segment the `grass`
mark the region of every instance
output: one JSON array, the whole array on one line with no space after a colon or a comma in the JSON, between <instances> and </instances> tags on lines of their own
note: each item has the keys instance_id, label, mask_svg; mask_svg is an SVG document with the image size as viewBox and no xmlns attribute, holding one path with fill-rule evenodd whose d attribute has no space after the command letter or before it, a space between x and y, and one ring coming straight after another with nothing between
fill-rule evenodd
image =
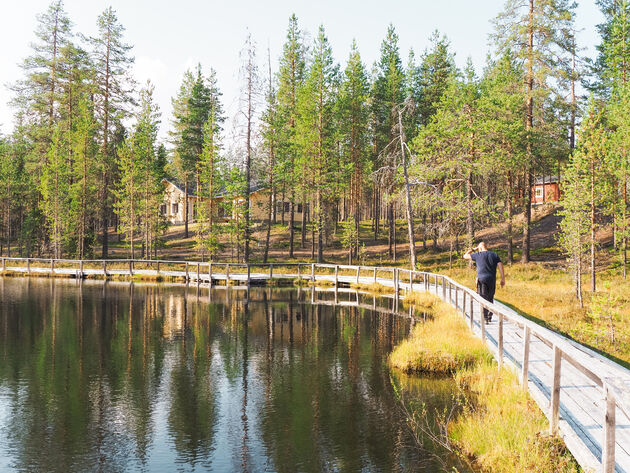
<instances>
[{"instance_id":1,"label":"grass","mask_svg":"<svg viewBox=\"0 0 630 473\"><path fill-rule=\"evenodd\" d=\"M448 433L455 445L468 456L472 457L481 470L496 473L529 472L578 472L580 468L567 450L560 438L544 433L548 426L548 421L528 394L520 388L514 373L505 368L499 371L494 364L480 364L474 368L457 373L456 380L458 384L467 394L467 400L461 414L448 425Z\"/></svg>"},{"instance_id":2,"label":"grass","mask_svg":"<svg viewBox=\"0 0 630 473\"><path fill-rule=\"evenodd\" d=\"M415 327L410 337L395 348L389 359L391 365L406 372L452 374L462 395L457 397L462 404L458 415L444 420L449 441L453 448L470 461L481 471L497 473L528 472L543 472L566 473L580 471L579 467L558 437L544 435L549 423L529 395L521 389L514 374L506 368L498 370L487 347L470 332L464 321L452 307L428 294L418 293L408 298L433 310L434 317L426 322Z\"/></svg>"},{"instance_id":3,"label":"grass","mask_svg":"<svg viewBox=\"0 0 630 473\"><path fill-rule=\"evenodd\" d=\"M547 327L558 331L613 358L626 364L630 363L630 280L625 280L613 271L599 272L597 283L599 291L593 296L592 292L584 291L585 306L581 308L574 295L574 279L565 271L552 268L542 263L531 263L526 265L515 264L506 268L506 287L497 289L496 299L509 305L523 315ZM445 272L454 279L474 289L475 272L468 268L456 268ZM583 281L583 288L590 288L588 281Z\"/></svg>"},{"instance_id":4,"label":"grass","mask_svg":"<svg viewBox=\"0 0 630 473\"><path fill-rule=\"evenodd\" d=\"M407 373L411 372L441 374L450 374L467 367L489 362L491 355L481 340L471 335L463 319L446 303L433 300L434 296L426 294L414 296L432 310L435 317L427 322L416 325L411 336L395 348L389 359L390 365Z\"/></svg>"},{"instance_id":5,"label":"grass","mask_svg":"<svg viewBox=\"0 0 630 473\"><path fill-rule=\"evenodd\" d=\"M367 292L371 294L389 294L393 292L394 288L377 283L372 283L368 284L362 283L352 283L350 286L355 289L361 291Z\"/></svg>"}]
</instances>

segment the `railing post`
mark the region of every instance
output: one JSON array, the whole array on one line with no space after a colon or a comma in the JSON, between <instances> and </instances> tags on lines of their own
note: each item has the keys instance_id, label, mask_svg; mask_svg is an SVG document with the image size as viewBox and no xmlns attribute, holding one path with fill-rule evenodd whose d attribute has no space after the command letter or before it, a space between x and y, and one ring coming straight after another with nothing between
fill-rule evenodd
<instances>
[{"instance_id":1,"label":"railing post","mask_svg":"<svg viewBox=\"0 0 630 473\"><path fill-rule=\"evenodd\" d=\"M446 281L445 276L442 276L442 296L443 300L446 300Z\"/></svg>"},{"instance_id":2,"label":"railing post","mask_svg":"<svg viewBox=\"0 0 630 473\"><path fill-rule=\"evenodd\" d=\"M301 280L301 267L300 263L297 263L298 275L298 281Z\"/></svg>"},{"instance_id":3,"label":"railing post","mask_svg":"<svg viewBox=\"0 0 630 473\"><path fill-rule=\"evenodd\" d=\"M208 273L209 283L209 287L212 287L212 262L209 262L208 267Z\"/></svg>"},{"instance_id":4,"label":"railing post","mask_svg":"<svg viewBox=\"0 0 630 473\"><path fill-rule=\"evenodd\" d=\"M504 337L503 328L504 322L502 313L499 313L498 316L499 317L498 324L498 343L499 365L500 370L503 366L503 352L504 344L503 335Z\"/></svg>"},{"instance_id":5,"label":"railing post","mask_svg":"<svg viewBox=\"0 0 630 473\"><path fill-rule=\"evenodd\" d=\"M313 283L315 280L315 263L312 263L311 266L311 279Z\"/></svg>"},{"instance_id":6,"label":"railing post","mask_svg":"<svg viewBox=\"0 0 630 473\"><path fill-rule=\"evenodd\" d=\"M606 403L606 407L604 423L602 446L602 473L614 473L615 469L615 438L616 416L616 407L615 398L613 393L606 383L603 385Z\"/></svg>"},{"instance_id":7,"label":"railing post","mask_svg":"<svg viewBox=\"0 0 630 473\"><path fill-rule=\"evenodd\" d=\"M186 283L190 282L189 281L189 264L187 261L185 264L185 275Z\"/></svg>"},{"instance_id":8,"label":"railing post","mask_svg":"<svg viewBox=\"0 0 630 473\"><path fill-rule=\"evenodd\" d=\"M395 277L394 275L395 282L396 300L398 300L399 290L399 270L397 269L395 269Z\"/></svg>"},{"instance_id":9,"label":"railing post","mask_svg":"<svg viewBox=\"0 0 630 473\"><path fill-rule=\"evenodd\" d=\"M462 314L465 320L466 314L466 301L467 293L465 289L464 288L462 299L463 297L462 304Z\"/></svg>"},{"instance_id":10,"label":"railing post","mask_svg":"<svg viewBox=\"0 0 630 473\"><path fill-rule=\"evenodd\" d=\"M486 320L483 314L483 311L484 307L482 303L480 306L481 318L480 316L481 328L481 337L485 345L486 339Z\"/></svg>"},{"instance_id":11,"label":"railing post","mask_svg":"<svg viewBox=\"0 0 630 473\"><path fill-rule=\"evenodd\" d=\"M54 260L55 259L51 258L50 263L50 270L51 274L54 274Z\"/></svg>"},{"instance_id":12,"label":"railing post","mask_svg":"<svg viewBox=\"0 0 630 473\"><path fill-rule=\"evenodd\" d=\"M273 266L272 262L269 266L269 276L270 282L273 278Z\"/></svg>"},{"instance_id":13,"label":"railing post","mask_svg":"<svg viewBox=\"0 0 630 473\"><path fill-rule=\"evenodd\" d=\"M84 274L83 266L84 264L83 260L80 260L80 277L83 278Z\"/></svg>"},{"instance_id":14,"label":"railing post","mask_svg":"<svg viewBox=\"0 0 630 473\"><path fill-rule=\"evenodd\" d=\"M30 274L30 258L28 258L26 259L27 265L27 273Z\"/></svg>"},{"instance_id":15,"label":"railing post","mask_svg":"<svg viewBox=\"0 0 630 473\"><path fill-rule=\"evenodd\" d=\"M247 286L251 285L250 284L251 274L251 267L249 263L247 265Z\"/></svg>"},{"instance_id":16,"label":"railing post","mask_svg":"<svg viewBox=\"0 0 630 473\"><path fill-rule=\"evenodd\" d=\"M521 372L521 381L523 389L526 390L528 389L528 365L529 361L530 339L530 328L526 326L524 329L523 344L523 352Z\"/></svg>"},{"instance_id":17,"label":"railing post","mask_svg":"<svg viewBox=\"0 0 630 473\"><path fill-rule=\"evenodd\" d=\"M5 272L6 270L6 258L3 257L2 260L2 271Z\"/></svg>"},{"instance_id":18,"label":"railing post","mask_svg":"<svg viewBox=\"0 0 630 473\"><path fill-rule=\"evenodd\" d=\"M197 262L196 274L197 284L201 283L200 282L200 264L201 263Z\"/></svg>"},{"instance_id":19,"label":"railing post","mask_svg":"<svg viewBox=\"0 0 630 473\"><path fill-rule=\"evenodd\" d=\"M226 263L226 286L229 286L230 270L230 264L228 263Z\"/></svg>"},{"instance_id":20,"label":"railing post","mask_svg":"<svg viewBox=\"0 0 630 473\"><path fill-rule=\"evenodd\" d=\"M448 284L449 302L451 305L453 301L452 292L453 286L451 282L449 281Z\"/></svg>"},{"instance_id":21,"label":"railing post","mask_svg":"<svg viewBox=\"0 0 630 473\"><path fill-rule=\"evenodd\" d=\"M103 260L103 269L104 277L107 277L107 270L106 266L107 264L106 260Z\"/></svg>"},{"instance_id":22,"label":"railing post","mask_svg":"<svg viewBox=\"0 0 630 473\"><path fill-rule=\"evenodd\" d=\"M456 312L459 308L458 297L458 293L459 289L456 285L455 287L455 306Z\"/></svg>"},{"instance_id":23,"label":"railing post","mask_svg":"<svg viewBox=\"0 0 630 473\"><path fill-rule=\"evenodd\" d=\"M376 284L377 280L377 268L375 267L374 266L373 271L374 284Z\"/></svg>"},{"instance_id":24,"label":"railing post","mask_svg":"<svg viewBox=\"0 0 630 473\"><path fill-rule=\"evenodd\" d=\"M133 262L131 259L129 262L129 273L131 277L133 274Z\"/></svg>"},{"instance_id":25,"label":"railing post","mask_svg":"<svg viewBox=\"0 0 630 473\"><path fill-rule=\"evenodd\" d=\"M409 276L410 292L413 292L413 271L410 270L409 272Z\"/></svg>"},{"instance_id":26,"label":"railing post","mask_svg":"<svg viewBox=\"0 0 630 473\"><path fill-rule=\"evenodd\" d=\"M471 331L473 330L474 322L474 298L471 294L469 303L470 305L470 325Z\"/></svg>"},{"instance_id":27,"label":"railing post","mask_svg":"<svg viewBox=\"0 0 630 473\"><path fill-rule=\"evenodd\" d=\"M360 266L357 266L356 277L356 281L357 285L359 283L360 271Z\"/></svg>"},{"instance_id":28,"label":"railing post","mask_svg":"<svg viewBox=\"0 0 630 473\"><path fill-rule=\"evenodd\" d=\"M561 369L562 352L559 347L554 345L553 360L553 371L551 396L550 431L552 435L558 432L559 414L559 401L560 391Z\"/></svg>"},{"instance_id":29,"label":"railing post","mask_svg":"<svg viewBox=\"0 0 630 473\"><path fill-rule=\"evenodd\" d=\"M337 265L335 265L335 286L338 287L338 272L339 266Z\"/></svg>"},{"instance_id":30,"label":"railing post","mask_svg":"<svg viewBox=\"0 0 630 473\"><path fill-rule=\"evenodd\" d=\"M425 291L428 292L429 290L429 276L427 273L423 273L423 278Z\"/></svg>"}]
</instances>

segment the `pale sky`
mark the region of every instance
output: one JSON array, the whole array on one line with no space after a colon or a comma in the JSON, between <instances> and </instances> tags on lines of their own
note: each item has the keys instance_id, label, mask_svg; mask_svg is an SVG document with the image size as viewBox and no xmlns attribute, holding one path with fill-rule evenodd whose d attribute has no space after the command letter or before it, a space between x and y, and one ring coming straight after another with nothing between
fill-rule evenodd
<instances>
[{"instance_id":1,"label":"pale sky","mask_svg":"<svg viewBox=\"0 0 630 473\"><path fill-rule=\"evenodd\" d=\"M285 39L289 15L296 13L301 29L314 34L321 23L325 26L336 60L344 67L352 39L356 39L364 62L369 69L379 55L379 48L389 23L393 23L400 38L401 56L405 64L409 48L413 47L418 57L428 45L428 37L435 28L449 38L458 66L462 67L469 55L480 73L489 50L488 35L492 29L490 22L503 7L504 0L320 0L316 1L258 0L102 0L65 0L65 8L74 26L73 30L88 35L96 34L96 17L109 5L115 9L120 22L126 28L125 41L134 46L132 53L135 57L134 76L140 85L150 78L155 85L155 95L162 112L161 137L166 135L172 111L170 100L176 93L184 71L200 62L206 72L211 66L216 70L228 117L235 116L238 103L239 52L243 47L248 30L257 44L261 71L266 71L266 49L270 46L274 71ZM36 14L45 11L50 2L46 0L1 0L0 33L0 132L6 134L11 131L13 110L7 105L12 93L5 87L21 77L22 72L18 65L30 53L29 44L35 39ZM579 41L589 55L594 56L594 46L599 40L595 27L603 19L593 0L578 0L577 25L581 30Z\"/></svg>"}]
</instances>

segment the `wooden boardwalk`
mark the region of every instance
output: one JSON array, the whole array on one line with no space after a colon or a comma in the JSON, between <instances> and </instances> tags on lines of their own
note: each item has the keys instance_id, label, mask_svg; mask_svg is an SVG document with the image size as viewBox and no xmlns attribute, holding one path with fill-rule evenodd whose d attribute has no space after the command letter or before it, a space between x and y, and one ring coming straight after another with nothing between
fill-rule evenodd
<instances>
[{"instance_id":1,"label":"wooden boardwalk","mask_svg":"<svg viewBox=\"0 0 630 473\"><path fill-rule=\"evenodd\" d=\"M56 275L70 277L165 277L183 279L186 283L211 286L223 282L227 284L264 284L270 281L292 281L297 279L329 284L337 287L355 284L370 285L375 283L392 288L393 293L428 290L455 306L467 320L473 331L488 344L500 366L505 363L513 368L549 420L551 432L558 432L581 466L587 471L630 473L630 371L585 347L520 316L513 310L500 303L490 304L480 298L471 290L442 275L400 269L303 263L299 264L244 265L172 261L132 261L128 260L86 261L2 258L0 271L38 275ZM480 315L484 306L495 314L492 323L486 324ZM397 313L399 298L395 296L392 306Z\"/></svg>"}]
</instances>

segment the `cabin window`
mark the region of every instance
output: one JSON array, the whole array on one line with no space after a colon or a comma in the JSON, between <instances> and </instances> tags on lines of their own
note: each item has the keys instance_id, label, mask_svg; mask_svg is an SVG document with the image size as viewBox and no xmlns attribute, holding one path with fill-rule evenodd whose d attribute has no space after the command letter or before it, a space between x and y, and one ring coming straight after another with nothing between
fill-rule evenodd
<instances>
[{"instance_id":1,"label":"cabin window","mask_svg":"<svg viewBox=\"0 0 630 473\"><path fill-rule=\"evenodd\" d=\"M535 196L538 200L538 198L543 198L543 188L541 187L537 187L535 190Z\"/></svg>"},{"instance_id":2,"label":"cabin window","mask_svg":"<svg viewBox=\"0 0 630 473\"><path fill-rule=\"evenodd\" d=\"M175 203L171 204L171 214L174 215L178 214L178 203Z\"/></svg>"},{"instance_id":3,"label":"cabin window","mask_svg":"<svg viewBox=\"0 0 630 473\"><path fill-rule=\"evenodd\" d=\"M297 204L297 213L302 213L302 204Z\"/></svg>"},{"instance_id":4,"label":"cabin window","mask_svg":"<svg viewBox=\"0 0 630 473\"><path fill-rule=\"evenodd\" d=\"M289 202L285 202L283 203L284 207L284 212L286 213L290 212L290 204Z\"/></svg>"},{"instance_id":5,"label":"cabin window","mask_svg":"<svg viewBox=\"0 0 630 473\"><path fill-rule=\"evenodd\" d=\"M161 204L160 207L160 215L165 216L167 211L167 207L166 204Z\"/></svg>"}]
</instances>

